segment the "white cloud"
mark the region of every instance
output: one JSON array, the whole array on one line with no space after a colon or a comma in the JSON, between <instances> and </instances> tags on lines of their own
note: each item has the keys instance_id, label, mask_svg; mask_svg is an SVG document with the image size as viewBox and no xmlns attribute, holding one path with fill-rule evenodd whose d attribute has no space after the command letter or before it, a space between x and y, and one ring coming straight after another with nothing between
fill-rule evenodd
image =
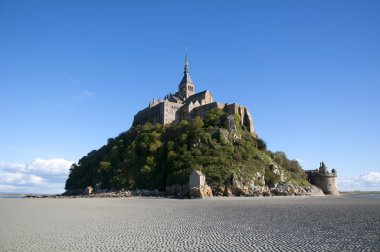
<instances>
[{"instance_id":1,"label":"white cloud","mask_svg":"<svg viewBox=\"0 0 380 252\"><path fill-rule=\"evenodd\" d=\"M34 175L29 175L29 179L28 177L30 183L33 184L42 184L44 181L44 179L38 176Z\"/></svg>"},{"instance_id":2,"label":"white cloud","mask_svg":"<svg viewBox=\"0 0 380 252\"><path fill-rule=\"evenodd\" d=\"M309 168L308 162L307 164L304 160L300 159L296 159L298 158L294 159L300 164L303 169L308 170Z\"/></svg>"},{"instance_id":3,"label":"white cloud","mask_svg":"<svg viewBox=\"0 0 380 252\"><path fill-rule=\"evenodd\" d=\"M70 167L74 162L59 158L61 159L46 159L38 158L33 161L24 164L18 163L6 164L4 161L0 167L4 170L12 172L31 173L35 174L56 175L67 175Z\"/></svg>"},{"instance_id":4,"label":"white cloud","mask_svg":"<svg viewBox=\"0 0 380 252\"><path fill-rule=\"evenodd\" d=\"M14 185L21 184L21 185L28 184L36 185L41 184L44 182L44 179L38 176L34 175L25 174L18 172L14 173L7 172L3 173L0 173L0 182Z\"/></svg>"},{"instance_id":5,"label":"white cloud","mask_svg":"<svg viewBox=\"0 0 380 252\"><path fill-rule=\"evenodd\" d=\"M17 187L16 186L8 185L4 185L0 184L0 192L13 192L17 190Z\"/></svg>"},{"instance_id":6,"label":"white cloud","mask_svg":"<svg viewBox=\"0 0 380 252\"><path fill-rule=\"evenodd\" d=\"M26 169L32 172L43 173L45 174L66 175L68 174L69 169L73 163L72 161L68 161L64 159L47 159L37 158L37 159L28 164L27 163Z\"/></svg>"},{"instance_id":7,"label":"white cloud","mask_svg":"<svg viewBox=\"0 0 380 252\"><path fill-rule=\"evenodd\" d=\"M70 83L77 84L82 84L80 83L82 82L77 79L70 77L69 76L68 80Z\"/></svg>"},{"instance_id":8,"label":"white cloud","mask_svg":"<svg viewBox=\"0 0 380 252\"><path fill-rule=\"evenodd\" d=\"M369 172L365 174L359 176L358 181L367 182L369 183L380 184L380 172Z\"/></svg>"},{"instance_id":9,"label":"white cloud","mask_svg":"<svg viewBox=\"0 0 380 252\"><path fill-rule=\"evenodd\" d=\"M60 193L64 191L64 184L69 173L69 169L74 162L60 158L54 159L46 159L38 158L30 162L24 164L18 163L14 163L8 164L0 160L0 191L26 192L41 193Z\"/></svg>"},{"instance_id":10,"label":"white cloud","mask_svg":"<svg viewBox=\"0 0 380 252\"><path fill-rule=\"evenodd\" d=\"M23 175L22 173L12 173L6 172L0 175L0 182L10 183L14 183L20 181L22 179Z\"/></svg>"},{"instance_id":11,"label":"white cloud","mask_svg":"<svg viewBox=\"0 0 380 252\"><path fill-rule=\"evenodd\" d=\"M87 98L92 96L94 94L87 89L83 91L82 94L83 96Z\"/></svg>"},{"instance_id":12,"label":"white cloud","mask_svg":"<svg viewBox=\"0 0 380 252\"><path fill-rule=\"evenodd\" d=\"M368 172L353 178L339 178L338 176L338 185L340 190L343 191L348 191L363 190L361 191L370 190L380 190L380 172Z\"/></svg>"}]
</instances>

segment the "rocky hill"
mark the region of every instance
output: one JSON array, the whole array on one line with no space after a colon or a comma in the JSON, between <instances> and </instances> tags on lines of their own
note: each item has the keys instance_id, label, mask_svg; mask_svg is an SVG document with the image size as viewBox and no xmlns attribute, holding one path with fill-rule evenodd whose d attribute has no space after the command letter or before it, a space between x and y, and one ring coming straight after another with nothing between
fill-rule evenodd
<instances>
[{"instance_id":1,"label":"rocky hill","mask_svg":"<svg viewBox=\"0 0 380 252\"><path fill-rule=\"evenodd\" d=\"M308 182L304 178L304 172L298 162L294 160L289 160L283 152L272 152L266 149L265 142L247 130L239 124L239 115L231 116L219 109L213 109L206 114L204 121L199 116L191 121L183 121L176 125L172 124L163 126L159 124L151 124L137 125L113 139L109 139L107 144L97 150L92 151L80 159L77 164L72 164L65 188L69 191L82 190L90 185L96 189L127 190L143 189L164 191L167 187L187 184L189 174L194 170L200 170L205 174L207 183L212 189L214 195L225 195L232 194L239 195L254 194L253 188L288 186L309 186Z\"/></svg>"}]
</instances>

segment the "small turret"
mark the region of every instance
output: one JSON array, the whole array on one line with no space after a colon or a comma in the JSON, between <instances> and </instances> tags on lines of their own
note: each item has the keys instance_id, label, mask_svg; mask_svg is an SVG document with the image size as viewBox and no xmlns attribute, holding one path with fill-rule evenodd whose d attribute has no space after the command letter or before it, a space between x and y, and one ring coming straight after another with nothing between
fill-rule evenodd
<instances>
[{"instance_id":1,"label":"small turret","mask_svg":"<svg viewBox=\"0 0 380 252\"><path fill-rule=\"evenodd\" d=\"M325 164L323 163L325 162L321 162L320 164L319 171L321 173L327 173L327 168Z\"/></svg>"}]
</instances>

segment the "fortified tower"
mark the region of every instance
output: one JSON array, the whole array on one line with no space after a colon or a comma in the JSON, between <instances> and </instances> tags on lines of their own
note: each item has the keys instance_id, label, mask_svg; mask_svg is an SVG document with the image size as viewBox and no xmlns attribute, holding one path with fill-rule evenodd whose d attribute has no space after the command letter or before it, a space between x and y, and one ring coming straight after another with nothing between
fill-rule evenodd
<instances>
[{"instance_id":1,"label":"fortified tower","mask_svg":"<svg viewBox=\"0 0 380 252\"><path fill-rule=\"evenodd\" d=\"M339 195L339 191L337 185L337 173L335 169L332 169L330 174L327 168L323 161L322 163L321 161L319 169L311 170L306 170L305 172L307 176L310 183L318 187L322 190L324 194L331 195Z\"/></svg>"}]
</instances>

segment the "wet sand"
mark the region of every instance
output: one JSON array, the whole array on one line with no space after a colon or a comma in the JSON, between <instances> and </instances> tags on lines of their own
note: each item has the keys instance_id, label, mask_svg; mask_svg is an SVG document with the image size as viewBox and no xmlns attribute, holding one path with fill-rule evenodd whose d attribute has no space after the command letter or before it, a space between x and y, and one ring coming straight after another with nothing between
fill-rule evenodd
<instances>
[{"instance_id":1,"label":"wet sand","mask_svg":"<svg viewBox=\"0 0 380 252\"><path fill-rule=\"evenodd\" d=\"M380 251L380 199L353 198L345 197L302 197L244 198L217 198L201 200L153 199L146 198L92 199L79 198L75 199L0 199L0 251Z\"/></svg>"}]
</instances>

